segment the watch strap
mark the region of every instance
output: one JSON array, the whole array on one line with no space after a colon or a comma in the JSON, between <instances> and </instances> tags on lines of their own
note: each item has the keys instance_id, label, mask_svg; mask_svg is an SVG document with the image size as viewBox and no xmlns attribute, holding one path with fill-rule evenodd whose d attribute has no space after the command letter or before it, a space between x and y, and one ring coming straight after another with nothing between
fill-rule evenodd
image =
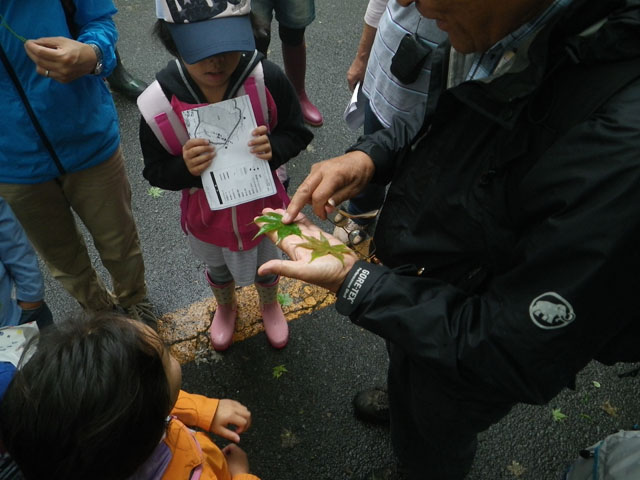
<instances>
[{"instance_id":1,"label":"watch strap","mask_svg":"<svg viewBox=\"0 0 640 480\"><path fill-rule=\"evenodd\" d=\"M103 69L103 56L102 51L98 45L93 43L89 43L88 45L93 49L96 55L96 59L97 59L95 68L94 69L91 73L94 75L99 75L102 73Z\"/></svg>"}]
</instances>

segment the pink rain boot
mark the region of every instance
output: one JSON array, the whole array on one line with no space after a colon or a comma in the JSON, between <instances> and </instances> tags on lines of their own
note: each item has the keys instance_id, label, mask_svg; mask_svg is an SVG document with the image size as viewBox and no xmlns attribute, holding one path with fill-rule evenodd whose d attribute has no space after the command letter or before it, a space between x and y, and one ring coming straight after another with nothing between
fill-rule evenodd
<instances>
[{"instance_id":1,"label":"pink rain boot","mask_svg":"<svg viewBox=\"0 0 640 480\"><path fill-rule=\"evenodd\" d=\"M304 41L299 45L294 46L282 44L283 61L286 74L294 87L301 106L304 121L310 125L320 127L323 123L323 119L322 115L317 108L308 98L305 89L306 61L306 45Z\"/></svg>"},{"instance_id":2,"label":"pink rain boot","mask_svg":"<svg viewBox=\"0 0 640 480\"><path fill-rule=\"evenodd\" d=\"M278 283L279 279L271 284L266 285L258 283L255 284L260 300L260 306L266 335L270 344L277 349L282 349L287 345L289 336L288 324L284 315L281 307L277 299Z\"/></svg>"},{"instance_id":3,"label":"pink rain boot","mask_svg":"<svg viewBox=\"0 0 640 480\"><path fill-rule=\"evenodd\" d=\"M224 351L230 346L235 328L235 324L237 313L237 302L235 292L235 283L232 281L224 285L213 284L207 272L206 274L207 279L218 304L209 330L212 346L217 351Z\"/></svg>"}]
</instances>

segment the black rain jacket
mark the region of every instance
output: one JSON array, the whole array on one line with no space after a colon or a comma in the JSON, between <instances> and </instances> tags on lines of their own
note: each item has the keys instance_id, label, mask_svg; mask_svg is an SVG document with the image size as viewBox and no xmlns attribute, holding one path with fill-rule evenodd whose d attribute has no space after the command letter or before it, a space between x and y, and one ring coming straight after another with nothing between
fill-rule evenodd
<instances>
[{"instance_id":1,"label":"black rain jacket","mask_svg":"<svg viewBox=\"0 0 640 480\"><path fill-rule=\"evenodd\" d=\"M374 182L391 185L373 238L383 266L357 262L338 294L337 309L357 324L389 340L420 368L427 368L439 378L474 390L491 389L516 402L544 403L575 381L575 375L593 358L607 362L640 360L640 315L638 299L640 263L640 70L593 112L547 140L555 118L567 116L609 82L595 83L589 72L622 63L636 65L640 56L640 0L576 0L518 52L507 73L445 89L449 43L441 44L435 53L427 112L417 135L401 120L385 130L362 138L351 149L366 152L376 164ZM593 24L599 27L588 34L578 35Z\"/></svg>"}]
</instances>

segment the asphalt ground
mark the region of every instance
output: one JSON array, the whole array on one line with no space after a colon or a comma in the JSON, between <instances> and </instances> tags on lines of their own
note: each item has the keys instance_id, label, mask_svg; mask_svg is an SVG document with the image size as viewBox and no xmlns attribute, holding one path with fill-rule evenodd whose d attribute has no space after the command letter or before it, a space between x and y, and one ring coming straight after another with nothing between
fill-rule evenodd
<instances>
[{"instance_id":1,"label":"asphalt ground","mask_svg":"<svg viewBox=\"0 0 640 480\"><path fill-rule=\"evenodd\" d=\"M206 329L216 305L203 276L203 265L193 258L179 226L179 193L163 191L153 196L141 174L142 160L138 139L139 116L136 105L115 93L122 131L122 143L133 193L133 206L143 248L150 299L162 315L161 332L183 363L184 389L213 397L237 399L249 407L253 415L253 428L242 436L241 446L248 452L252 472L267 480L320 479L357 479L373 468L384 466L393 461L387 428L362 423L354 418L350 400L358 390L385 383L387 358L384 341L336 314L330 293L295 282L282 282L292 302L285 308L291 331L289 346L278 352L268 345L255 310L255 295L250 287L241 291L241 317L233 346L225 353L215 353L206 343ZM640 422L639 381L636 377L618 378L618 374L631 370L635 365L603 366L594 362L579 375L576 390L565 390L547 406L518 405L505 419L480 435L479 449L469 480L517 479L558 479L580 449L617 430L630 429ZM308 57L307 88L309 95L325 116L325 125L313 130L316 137L308 149L288 164L292 190L300 184L313 162L339 155L360 133L349 131L341 117L350 95L344 78L359 41L367 0L317 0L317 19L307 30ZM115 19L120 31L119 51L128 70L149 83L170 58L149 34L155 18L153 0L116 0L119 12ZM80 309L74 300L45 271L48 302L57 320ZM276 24L269 58L282 65ZM92 258L108 284L108 277L87 235Z\"/></svg>"}]
</instances>

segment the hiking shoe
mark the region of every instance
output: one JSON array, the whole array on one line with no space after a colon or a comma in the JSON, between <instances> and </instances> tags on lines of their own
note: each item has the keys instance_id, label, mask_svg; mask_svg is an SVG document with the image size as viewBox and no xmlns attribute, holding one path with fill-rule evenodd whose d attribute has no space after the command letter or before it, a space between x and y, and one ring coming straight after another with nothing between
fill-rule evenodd
<instances>
[{"instance_id":1,"label":"hiking shoe","mask_svg":"<svg viewBox=\"0 0 640 480\"><path fill-rule=\"evenodd\" d=\"M0 480L24 480L24 478L15 462L10 458L8 454L0 454Z\"/></svg>"},{"instance_id":2,"label":"hiking shoe","mask_svg":"<svg viewBox=\"0 0 640 480\"><path fill-rule=\"evenodd\" d=\"M369 231L370 224L362 224L364 225L357 224L353 219L348 219L345 225L338 225L334 228L333 235L343 243L349 246L355 246L360 244L369 238ZM342 220L333 220L338 223ZM335 216L337 218L339 214ZM343 218L342 215L339 216Z\"/></svg>"},{"instance_id":3,"label":"hiking shoe","mask_svg":"<svg viewBox=\"0 0 640 480\"><path fill-rule=\"evenodd\" d=\"M376 387L371 389L359 392L353 399L353 403L355 415L361 420L373 423L382 424L389 424L389 411L388 394L386 388L380 387Z\"/></svg>"},{"instance_id":4,"label":"hiking shoe","mask_svg":"<svg viewBox=\"0 0 640 480\"><path fill-rule=\"evenodd\" d=\"M153 305L146 298L141 301L128 307L124 308L125 312L128 317L142 322L157 331L158 322L158 318L155 313Z\"/></svg>"}]
</instances>

